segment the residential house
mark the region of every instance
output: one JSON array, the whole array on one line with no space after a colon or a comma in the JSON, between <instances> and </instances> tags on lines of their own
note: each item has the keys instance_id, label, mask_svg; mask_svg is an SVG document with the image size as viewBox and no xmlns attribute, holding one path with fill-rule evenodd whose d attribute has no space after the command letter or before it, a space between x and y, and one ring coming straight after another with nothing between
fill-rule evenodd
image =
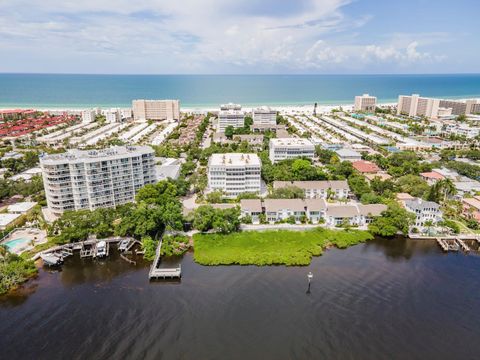
<instances>
[{"instance_id":1,"label":"residential house","mask_svg":"<svg viewBox=\"0 0 480 360\"><path fill-rule=\"evenodd\" d=\"M343 148L335 151L340 161L348 161L352 162L361 160L362 158L361 154L356 151L349 149Z\"/></svg>"},{"instance_id":2,"label":"residential house","mask_svg":"<svg viewBox=\"0 0 480 360\"><path fill-rule=\"evenodd\" d=\"M260 222L260 215L263 213L262 202L260 199L241 199L240 204L242 217L246 216L250 216L253 224L259 224Z\"/></svg>"},{"instance_id":3,"label":"residential house","mask_svg":"<svg viewBox=\"0 0 480 360\"><path fill-rule=\"evenodd\" d=\"M306 215L305 202L301 199L264 199L264 205L267 222L275 222L285 220L292 216L296 219L294 220L298 222Z\"/></svg>"},{"instance_id":4,"label":"residential house","mask_svg":"<svg viewBox=\"0 0 480 360\"><path fill-rule=\"evenodd\" d=\"M442 212L440 209L440 205L434 202L430 201L426 201L422 199L418 198L407 200L404 201L405 209L410 212L415 214L416 217L415 222L415 226L419 228L423 228L427 222L431 221L432 225L434 225L441 221L442 221Z\"/></svg>"},{"instance_id":5,"label":"residential house","mask_svg":"<svg viewBox=\"0 0 480 360\"><path fill-rule=\"evenodd\" d=\"M273 188L276 189L292 186L297 187L303 190L306 198L321 198L326 199L329 197L337 199L344 199L348 198L350 191L347 180L336 180L334 181L274 181Z\"/></svg>"},{"instance_id":6,"label":"residential house","mask_svg":"<svg viewBox=\"0 0 480 360\"><path fill-rule=\"evenodd\" d=\"M462 199L463 210L462 213L465 218L469 219L473 219L477 221L478 222L480 222L480 196L475 196L471 198L466 198Z\"/></svg>"},{"instance_id":7,"label":"residential house","mask_svg":"<svg viewBox=\"0 0 480 360\"><path fill-rule=\"evenodd\" d=\"M377 173L381 170L375 163L368 161L363 160L353 161L352 164L353 168L357 170L359 172L363 174L373 174Z\"/></svg>"}]
</instances>

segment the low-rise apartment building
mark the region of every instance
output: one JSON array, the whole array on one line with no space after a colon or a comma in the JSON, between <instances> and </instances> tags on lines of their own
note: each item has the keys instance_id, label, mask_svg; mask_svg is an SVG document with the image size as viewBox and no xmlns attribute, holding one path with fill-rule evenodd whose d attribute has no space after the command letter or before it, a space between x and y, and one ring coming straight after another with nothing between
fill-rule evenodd
<instances>
[{"instance_id":1,"label":"low-rise apartment building","mask_svg":"<svg viewBox=\"0 0 480 360\"><path fill-rule=\"evenodd\" d=\"M84 110L81 112L82 122L85 123L91 123L95 121L97 113L94 109L86 109L88 110Z\"/></svg>"},{"instance_id":2,"label":"low-rise apartment building","mask_svg":"<svg viewBox=\"0 0 480 360\"><path fill-rule=\"evenodd\" d=\"M229 153L224 154L212 154L208 163L208 186L211 191L222 191L226 197L235 197L242 193L248 192L253 193L260 193L261 189L261 159L255 154Z\"/></svg>"},{"instance_id":3,"label":"low-rise apartment building","mask_svg":"<svg viewBox=\"0 0 480 360\"><path fill-rule=\"evenodd\" d=\"M289 187L297 187L303 190L305 194L305 198L310 199L318 198L327 199L344 199L348 198L350 194L350 191L347 180L336 180L334 181L274 181L273 186L274 189Z\"/></svg>"},{"instance_id":4,"label":"low-rise apartment building","mask_svg":"<svg viewBox=\"0 0 480 360\"><path fill-rule=\"evenodd\" d=\"M155 120L163 121L164 120L169 121L180 120L180 100L148 100L140 99L138 100L132 100L132 106L133 118L138 121Z\"/></svg>"},{"instance_id":5,"label":"low-rise apartment building","mask_svg":"<svg viewBox=\"0 0 480 360\"><path fill-rule=\"evenodd\" d=\"M469 219L473 219L477 221L478 222L480 222L480 196L474 196L470 198L466 198L462 199L462 209L463 207L462 213L465 218Z\"/></svg>"},{"instance_id":6,"label":"low-rise apartment building","mask_svg":"<svg viewBox=\"0 0 480 360\"><path fill-rule=\"evenodd\" d=\"M343 149L336 150L335 152L338 157L340 161L348 161L352 162L359 161L362 159L362 155L358 152L354 150L345 148L341 148Z\"/></svg>"},{"instance_id":7,"label":"low-rise apartment building","mask_svg":"<svg viewBox=\"0 0 480 360\"><path fill-rule=\"evenodd\" d=\"M368 224L376 217L380 216L388 207L382 204L374 204L364 205L355 203L346 205L333 204L329 204L323 199L314 199L262 199L242 200L240 203L242 216L250 216L254 225L259 223L261 214L265 214L265 220L269 223L279 222L294 218L296 223L306 220L315 224L324 222L329 226L337 226L347 224L358 226L364 226Z\"/></svg>"},{"instance_id":8,"label":"low-rise apartment building","mask_svg":"<svg viewBox=\"0 0 480 360\"><path fill-rule=\"evenodd\" d=\"M309 140L304 138L271 138L269 145L269 157L271 162L274 163L284 160L302 157L305 157L313 160L315 153L315 147L313 143Z\"/></svg>"},{"instance_id":9,"label":"low-rise apartment building","mask_svg":"<svg viewBox=\"0 0 480 360\"><path fill-rule=\"evenodd\" d=\"M377 98L368 94L364 94L360 96L355 96L354 105L354 110L357 111L374 112L376 108Z\"/></svg>"},{"instance_id":10,"label":"low-rise apartment building","mask_svg":"<svg viewBox=\"0 0 480 360\"><path fill-rule=\"evenodd\" d=\"M128 146L126 147L113 147L108 149L83 151L79 150L73 150L60 154L40 155L40 162L48 207L53 214L60 215L65 211L103 208L112 207L134 201L136 192L145 185L156 182L156 177L154 155L154 150L147 146Z\"/></svg>"}]
</instances>

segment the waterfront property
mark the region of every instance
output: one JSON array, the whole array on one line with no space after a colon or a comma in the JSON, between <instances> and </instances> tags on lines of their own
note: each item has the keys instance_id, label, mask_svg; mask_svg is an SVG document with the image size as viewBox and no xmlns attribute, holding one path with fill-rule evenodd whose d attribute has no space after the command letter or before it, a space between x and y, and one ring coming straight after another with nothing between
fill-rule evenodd
<instances>
[{"instance_id":1,"label":"waterfront property","mask_svg":"<svg viewBox=\"0 0 480 360\"><path fill-rule=\"evenodd\" d=\"M305 197L310 199L317 198L328 199L326 198L337 199L347 199L350 193L350 189L346 180L333 180L329 181L274 181L273 186L274 189L286 188L291 186L300 188L304 191Z\"/></svg>"},{"instance_id":2,"label":"waterfront property","mask_svg":"<svg viewBox=\"0 0 480 360\"><path fill-rule=\"evenodd\" d=\"M282 222L291 220L298 223L307 221L314 224L325 222L327 226L338 226L347 224L354 226L363 226L367 225L376 217L380 216L383 211L387 210L387 206L383 204L371 204L365 205L357 203L349 203L344 205L327 203L323 198L310 198L308 199L257 199L241 200L240 204L242 216L251 216L253 224L260 224L260 214L265 214L265 220L270 223Z\"/></svg>"},{"instance_id":3,"label":"waterfront property","mask_svg":"<svg viewBox=\"0 0 480 360\"><path fill-rule=\"evenodd\" d=\"M414 226L421 229L430 223L431 225L435 225L442 220L442 212L440 209L440 205L434 202L430 201L426 201L417 197L412 199L408 199L403 201L406 210L410 212L415 214L416 217Z\"/></svg>"},{"instance_id":4,"label":"waterfront property","mask_svg":"<svg viewBox=\"0 0 480 360\"><path fill-rule=\"evenodd\" d=\"M209 189L214 191L218 190L223 192L226 197L235 197L242 193L248 192L251 193L260 193L261 189L261 161L257 154L229 153L224 154L213 154L210 158L208 164L208 185Z\"/></svg>"},{"instance_id":5,"label":"waterfront property","mask_svg":"<svg viewBox=\"0 0 480 360\"><path fill-rule=\"evenodd\" d=\"M31 250L34 246L47 242L47 234L45 230L41 230L36 228L19 228L12 231L0 240L0 244L6 246L7 250L10 252L18 255L25 251Z\"/></svg>"},{"instance_id":6,"label":"waterfront property","mask_svg":"<svg viewBox=\"0 0 480 360\"><path fill-rule=\"evenodd\" d=\"M317 228L312 230L298 232L285 230L257 232L253 231L234 233L226 235L220 234L194 234L194 258L197 263L204 265L228 265L232 264L247 265L285 265L290 266L310 264L312 256L317 256L322 254L324 248L331 245L341 248L345 248L374 238L369 232L356 230L342 231Z\"/></svg>"},{"instance_id":7,"label":"waterfront property","mask_svg":"<svg viewBox=\"0 0 480 360\"><path fill-rule=\"evenodd\" d=\"M59 215L68 210L94 209L108 207L112 207L134 201L136 192L145 185L156 182L154 155L153 149L147 146L128 146L126 147L113 147L108 149L83 151L79 150L71 150L65 153L60 154L42 155L40 159L46 196L49 210L55 215Z\"/></svg>"},{"instance_id":8,"label":"waterfront property","mask_svg":"<svg viewBox=\"0 0 480 360\"><path fill-rule=\"evenodd\" d=\"M269 158L272 163L275 163L282 160L291 159L302 157L305 157L313 160L315 152L315 147L313 143L309 140L304 138L271 138L269 145Z\"/></svg>"},{"instance_id":9,"label":"waterfront property","mask_svg":"<svg viewBox=\"0 0 480 360\"><path fill-rule=\"evenodd\" d=\"M357 111L374 112L376 108L376 106L377 98L368 94L364 94L361 96L355 96L354 103L354 110Z\"/></svg>"},{"instance_id":10,"label":"waterfront property","mask_svg":"<svg viewBox=\"0 0 480 360\"><path fill-rule=\"evenodd\" d=\"M132 100L132 109L134 120L146 121L147 120L163 120L172 121L180 119L180 104L179 100L148 100L141 99L137 100Z\"/></svg>"}]
</instances>

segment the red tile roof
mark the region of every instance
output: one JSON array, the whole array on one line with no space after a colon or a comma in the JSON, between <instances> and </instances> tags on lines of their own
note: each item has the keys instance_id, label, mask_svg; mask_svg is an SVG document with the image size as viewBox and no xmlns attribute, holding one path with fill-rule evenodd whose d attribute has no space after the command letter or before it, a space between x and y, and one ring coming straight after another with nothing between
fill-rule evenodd
<instances>
[{"instance_id":1,"label":"red tile roof","mask_svg":"<svg viewBox=\"0 0 480 360\"><path fill-rule=\"evenodd\" d=\"M420 173L420 176L424 178L431 179L441 180L445 178L444 176L438 173L433 171L434 172L428 172Z\"/></svg>"},{"instance_id":2,"label":"red tile roof","mask_svg":"<svg viewBox=\"0 0 480 360\"><path fill-rule=\"evenodd\" d=\"M375 173L381 170L380 169L375 163L368 161L360 160L352 163L352 166L358 171L362 173Z\"/></svg>"}]
</instances>

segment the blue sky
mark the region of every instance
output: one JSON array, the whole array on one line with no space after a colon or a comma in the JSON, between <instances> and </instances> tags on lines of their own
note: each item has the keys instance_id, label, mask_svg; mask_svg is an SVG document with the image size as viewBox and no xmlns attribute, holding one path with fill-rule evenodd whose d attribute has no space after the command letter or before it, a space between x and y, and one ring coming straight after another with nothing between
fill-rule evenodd
<instances>
[{"instance_id":1,"label":"blue sky","mask_svg":"<svg viewBox=\"0 0 480 360\"><path fill-rule=\"evenodd\" d=\"M81 73L142 73L146 74L209 73L339 73L480 73L480 27L478 23L480 0L404 0L400 1L360 0L153 0L42 0L0 0L0 72Z\"/></svg>"}]
</instances>

